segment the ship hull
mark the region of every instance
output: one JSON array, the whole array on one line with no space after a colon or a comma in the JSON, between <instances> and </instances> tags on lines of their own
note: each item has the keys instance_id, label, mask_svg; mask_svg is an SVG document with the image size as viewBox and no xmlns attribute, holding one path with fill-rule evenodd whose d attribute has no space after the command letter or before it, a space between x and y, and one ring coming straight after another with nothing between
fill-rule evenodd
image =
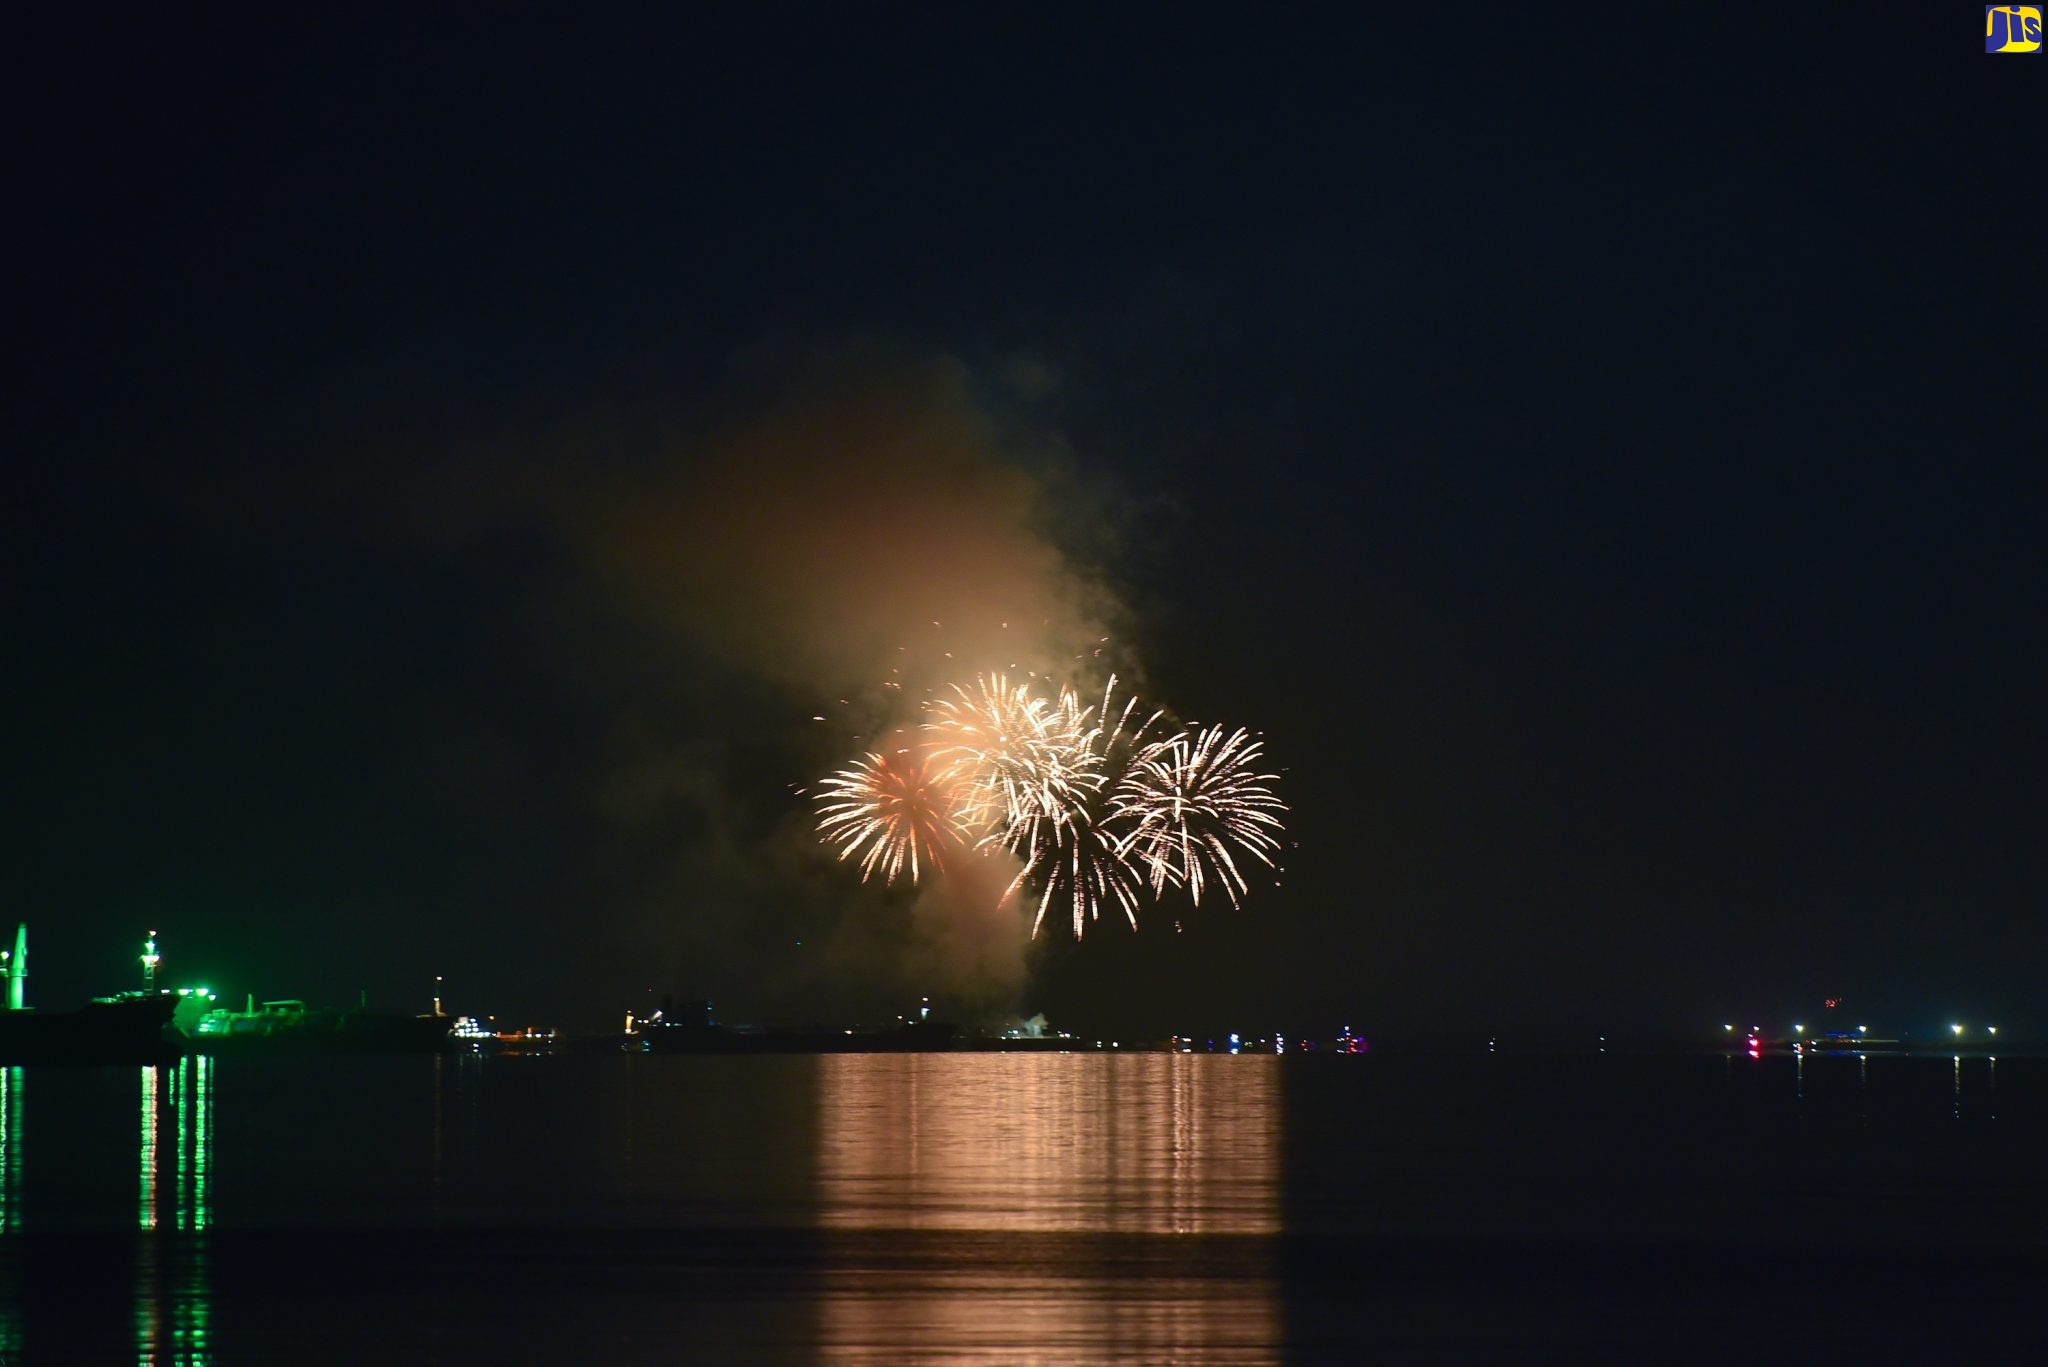
<instances>
[{"instance_id":1,"label":"ship hull","mask_svg":"<svg viewBox=\"0 0 2048 1367\"><path fill-rule=\"evenodd\" d=\"M30 1010L0 1012L0 1064L105 1064L162 1062L181 1053L181 1038L168 1029L178 999L168 994L152 994L93 1001L73 1012L53 1012Z\"/></svg>"},{"instance_id":2,"label":"ship hull","mask_svg":"<svg viewBox=\"0 0 2048 1367\"><path fill-rule=\"evenodd\" d=\"M313 1012L257 1030L193 1034L185 1047L191 1052L220 1056L257 1056L311 1054L420 1054L437 1052L449 1046L454 1016L402 1016L350 1011L346 1012Z\"/></svg>"}]
</instances>

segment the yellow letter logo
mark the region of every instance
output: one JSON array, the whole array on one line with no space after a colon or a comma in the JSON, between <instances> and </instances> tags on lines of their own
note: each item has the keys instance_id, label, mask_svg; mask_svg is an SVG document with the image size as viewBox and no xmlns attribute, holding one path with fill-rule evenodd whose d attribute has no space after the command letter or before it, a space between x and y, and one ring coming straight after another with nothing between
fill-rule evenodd
<instances>
[{"instance_id":1,"label":"yellow letter logo","mask_svg":"<svg viewBox=\"0 0 2048 1367\"><path fill-rule=\"evenodd\" d=\"M1985 49L1987 53L2039 53L2042 49L2042 12L2039 6L2008 6L1986 6L1986 30Z\"/></svg>"}]
</instances>

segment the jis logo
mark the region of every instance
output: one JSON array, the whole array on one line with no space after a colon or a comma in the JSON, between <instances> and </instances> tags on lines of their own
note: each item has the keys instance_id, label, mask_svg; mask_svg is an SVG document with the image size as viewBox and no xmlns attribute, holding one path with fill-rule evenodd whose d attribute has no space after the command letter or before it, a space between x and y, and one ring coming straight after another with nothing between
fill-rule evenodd
<instances>
[{"instance_id":1,"label":"jis logo","mask_svg":"<svg viewBox=\"0 0 2048 1367\"><path fill-rule=\"evenodd\" d=\"M1985 49L1987 53L2039 53L2042 49L2042 12L2039 6L2007 6L1986 6L1986 28Z\"/></svg>"}]
</instances>

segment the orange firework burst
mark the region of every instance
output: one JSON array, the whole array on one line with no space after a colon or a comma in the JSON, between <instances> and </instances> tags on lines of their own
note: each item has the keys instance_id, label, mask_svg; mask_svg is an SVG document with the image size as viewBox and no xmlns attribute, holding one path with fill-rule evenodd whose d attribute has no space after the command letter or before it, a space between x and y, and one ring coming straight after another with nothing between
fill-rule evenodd
<instances>
[{"instance_id":1,"label":"orange firework burst","mask_svg":"<svg viewBox=\"0 0 2048 1367\"><path fill-rule=\"evenodd\" d=\"M943 871L947 851L961 844L962 832L956 820L957 805L944 775L935 771L929 753L920 747L888 755L870 752L854 764L820 783L818 828L825 843L837 847L840 860L859 858L864 882L879 869L886 883L902 875L914 884L925 869Z\"/></svg>"}]
</instances>

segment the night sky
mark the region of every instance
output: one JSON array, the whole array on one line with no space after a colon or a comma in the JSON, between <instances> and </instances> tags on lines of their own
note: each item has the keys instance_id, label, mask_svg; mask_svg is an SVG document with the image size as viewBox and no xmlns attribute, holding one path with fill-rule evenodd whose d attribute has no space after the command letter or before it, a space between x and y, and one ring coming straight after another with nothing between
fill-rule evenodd
<instances>
[{"instance_id":1,"label":"night sky","mask_svg":"<svg viewBox=\"0 0 2048 1367\"><path fill-rule=\"evenodd\" d=\"M810 721L859 685L816 640L887 634L831 598L853 558L766 586L750 546L775 488L825 489L816 517L907 515L894 546L927 533L889 484L902 452L965 444L965 503L1025 499L1013 531L1109 626L1117 666L1181 716L1262 728L1293 814L1285 885L1032 945L1007 1007L1083 1031L1678 1032L1809 1015L1829 993L1897 1029L1961 1018L2044 1035L2043 277L2039 146L2048 64L1980 57L1973 9L1916 4L1813 13L1646 5L1581 17L1542 6L1378 7L1299 23L1101 8L517 18L349 14L273 25L106 10L8 20L12 366L8 476L9 915L32 925L31 1001L55 1007L129 983L143 931L161 931L174 982L420 1010L439 972L455 1009L588 1027L662 989L711 995L724 1020L876 1020L951 987L907 906L810 851L801 786L848 749L854 727ZM964 526L935 536L929 575L969 603L992 545Z\"/></svg>"}]
</instances>

